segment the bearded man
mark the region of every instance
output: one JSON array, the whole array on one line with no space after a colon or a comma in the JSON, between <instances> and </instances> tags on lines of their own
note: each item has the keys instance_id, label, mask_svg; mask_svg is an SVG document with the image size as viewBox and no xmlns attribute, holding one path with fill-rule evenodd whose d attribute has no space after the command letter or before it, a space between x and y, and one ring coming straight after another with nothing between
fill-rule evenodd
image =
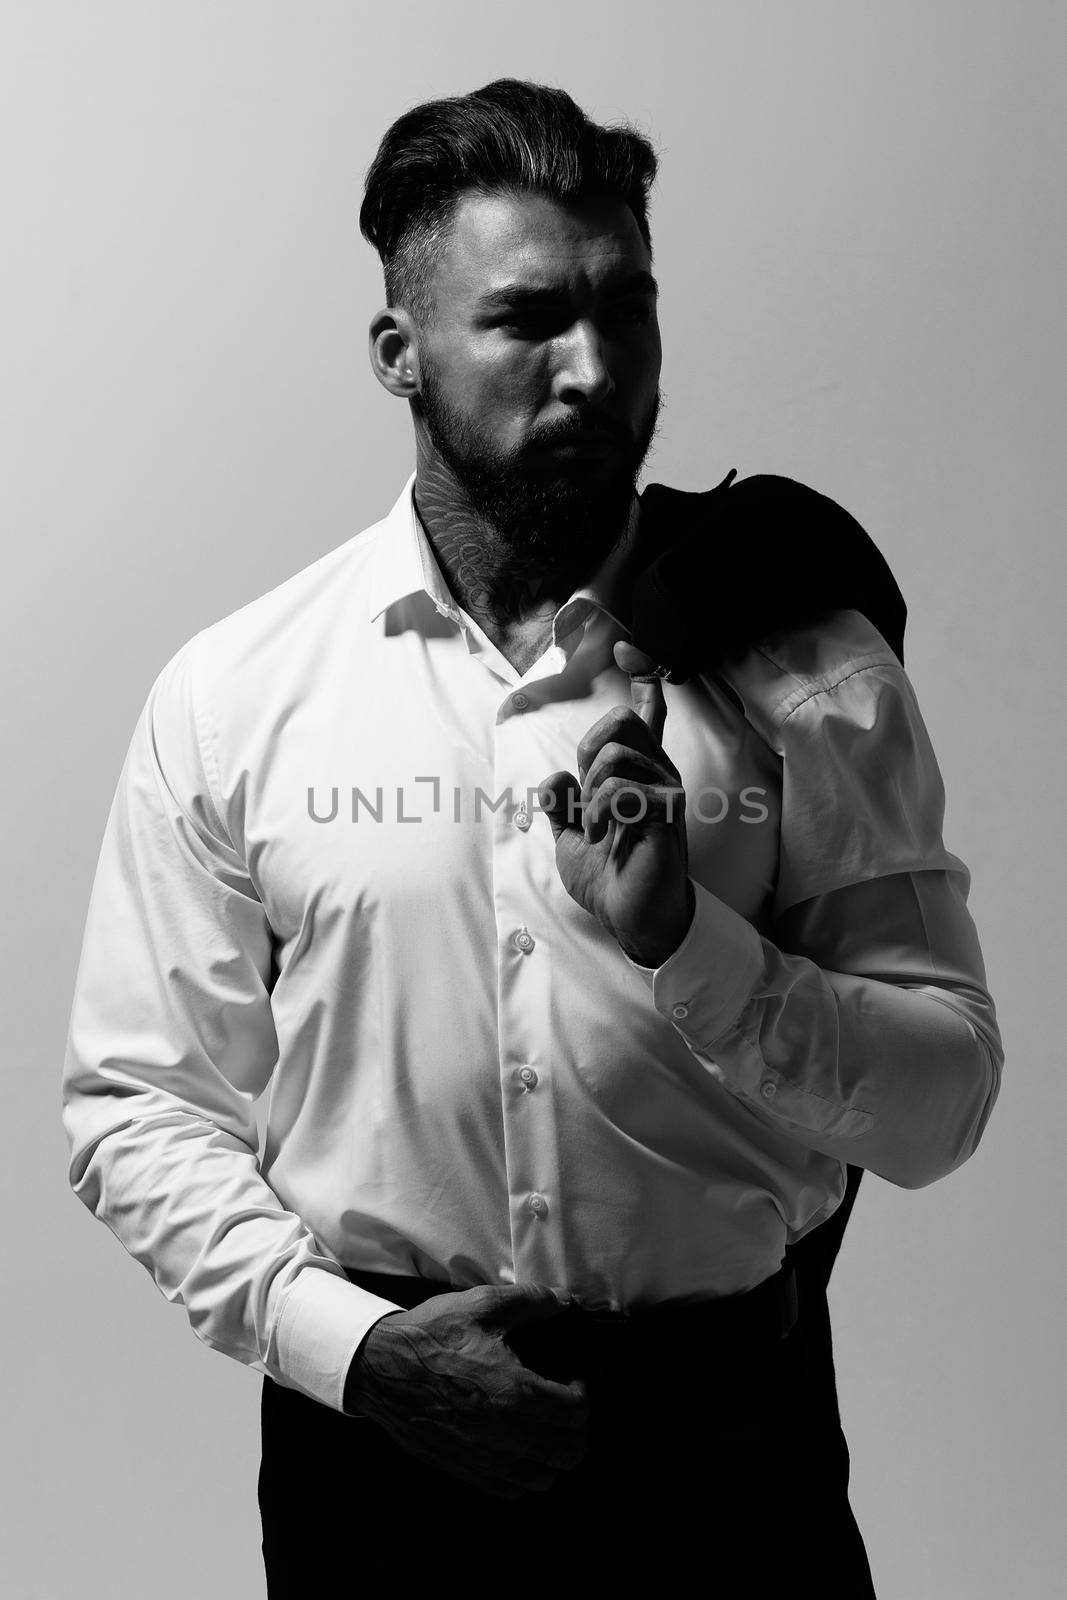
<instances>
[{"instance_id":1,"label":"bearded man","mask_svg":"<svg viewBox=\"0 0 1067 1600\"><path fill-rule=\"evenodd\" d=\"M808 1313L785 1254L840 1206L847 1163L915 1188L952 1172L977 1146L997 1093L1003 1056L960 861L944 847L942 783L910 683L885 640L859 611L845 609L741 651L718 673L666 686L628 636L628 598L642 541L637 479L657 426L661 349L647 204L657 158L634 129L595 126L563 91L506 80L410 111L388 130L368 174L360 225L383 259L387 305L369 327L374 375L411 409L416 469L386 518L186 643L159 672L135 731L104 835L71 1020L64 1089L73 1189L185 1308L199 1337L263 1375L260 1503L269 1596L326 1596L371 1576L500 1585L709 1581L728 1595L772 1595L785 1580L853 1600L874 1590L848 1497L848 1458L835 1405L805 1388L799 1341ZM271 1086L262 1142L252 1103Z\"/></svg>"}]
</instances>

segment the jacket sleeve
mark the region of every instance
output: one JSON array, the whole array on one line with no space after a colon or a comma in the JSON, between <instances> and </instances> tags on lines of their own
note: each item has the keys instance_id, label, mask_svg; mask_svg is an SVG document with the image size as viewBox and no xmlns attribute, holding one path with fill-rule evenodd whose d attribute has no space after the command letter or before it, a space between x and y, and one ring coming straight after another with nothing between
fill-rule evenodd
<instances>
[{"instance_id":1,"label":"jacket sleeve","mask_svg":"<svg viewBox=\"0 0 1067 1600\"><path fill-rule=\"evenodd\" d=\"M194 638L169 661L155 681L134 730L108 817L91 894L69 1026L63 1075L63 1119L71 1150L69 1177L75 1193L149 1271L165 1298L182 1304L202 1341L254 1369L340 1410L347 1366L370 1326L396 1306L349 1284L339 1263L322 1249L299 1217L284 1208L259 1172L254 1101L270 1079L279 1052L270 1001L272 934L252 882L223 825L208 776L210 757L197 711Z\"/></svg>"},{"instance_id":2,"label":"jacket sleeve","mask_svg":"<svg viewBox=\"0 0 1067 1600\"><path fill-rule=\"evenodd\" d=\"M659 1012L670 1021L709 1073L777 1129L822 1154L869 1169L902 1187L919 1188L955 1170L978 1146L999 1090L1003 1050L975 927L967 906L970 872L942 843L944 792L938 767L910 682L899 664L882 659L799 696L780 719L775 736L783 764L783 808L777 895L769 938L700 884L694 884L695 916L681 946L657 969L640 968Z\"/></svg>"}]
</instances>

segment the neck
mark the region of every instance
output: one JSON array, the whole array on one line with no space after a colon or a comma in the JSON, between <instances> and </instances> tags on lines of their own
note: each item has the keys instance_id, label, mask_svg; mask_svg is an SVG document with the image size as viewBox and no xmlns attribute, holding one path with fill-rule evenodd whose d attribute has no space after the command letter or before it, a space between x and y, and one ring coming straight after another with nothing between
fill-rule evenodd
<instances>
[{"instance_id":1,"label":"neck","mask_svg":"<svg viewBox=\"0 0 1067 1600\"><path fill-rule=\"evenodd\" d=\"M574 590L588 580L604 558L604 552L579 551L558 564L547 566L543 555L528 556L501 536L498 529L473 510L463 489L449 468L419 433L415 493L416 510L442 572L457 603L490 635L529 628L549 622Z\"/></svg>"}]
</instances>

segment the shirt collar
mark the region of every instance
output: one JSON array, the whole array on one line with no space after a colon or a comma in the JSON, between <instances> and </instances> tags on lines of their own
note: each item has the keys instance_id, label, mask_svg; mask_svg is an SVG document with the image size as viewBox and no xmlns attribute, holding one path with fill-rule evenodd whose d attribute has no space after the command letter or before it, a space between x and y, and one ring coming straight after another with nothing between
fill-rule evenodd
<instances>
[{"instance_id":1,"label":"shirt collar","mask_svg":"<svg viewBox=\"0 0 1067 1600\"><path fill-rule=\"evenodd\" d=\"M423 592L428 594L440 613L456 616L455 604L432 550L422 530L414 505L415 473L412 473L381 527L375 551L370 584L369 620L373 621L392 604L414 593Z\"/></svg>"},{"instance_id":2,"label":"shirt collar","mask_svg":"<svg viewBox=\"0 0 1067 1600\"><path fill-rule=\"evenodd\" d=\"M459 611L424 532L414 505L414 472L380 528L369 587L369 620L373 621L392 604L414 593L425 592L440 613L459 621ZM627 632L628 601L625 576L636 537L640 513L640 500L634 495L627 531L586 584L574 590L557 612L552 627L555 642L588 618L594 608L605 612Z\"/></svg>"}]
</instances>

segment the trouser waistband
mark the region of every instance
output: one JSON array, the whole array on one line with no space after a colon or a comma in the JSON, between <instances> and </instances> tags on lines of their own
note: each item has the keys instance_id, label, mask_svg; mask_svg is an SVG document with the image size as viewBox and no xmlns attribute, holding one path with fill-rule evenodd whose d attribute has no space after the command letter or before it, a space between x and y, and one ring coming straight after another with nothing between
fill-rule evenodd
<instances>
[{"instance_id":1,"label":"trouser waistband","mask_svg":"<svg viewBox=\"0 0 1067 1600\"><path fill-rule=\"evenodd\" d=\"M665 1336L669 1341L691 1337L702 1342L709 1340L739 1343L778 1341L786 1338L797 1322L799 1309L795 1273L791 1262L756 1287L741 1294L714 1298L685 1305L667 1304L624 1311L590 1310L574 1305L560 1315L572 1329L585 1330L600 1343L656 1341ZM437 1295L456 1292L465 1287L423 1277L377 1273L345 1268L347 1277L354 1284L409 1310Z\"/></svg>"}]
</instances>

